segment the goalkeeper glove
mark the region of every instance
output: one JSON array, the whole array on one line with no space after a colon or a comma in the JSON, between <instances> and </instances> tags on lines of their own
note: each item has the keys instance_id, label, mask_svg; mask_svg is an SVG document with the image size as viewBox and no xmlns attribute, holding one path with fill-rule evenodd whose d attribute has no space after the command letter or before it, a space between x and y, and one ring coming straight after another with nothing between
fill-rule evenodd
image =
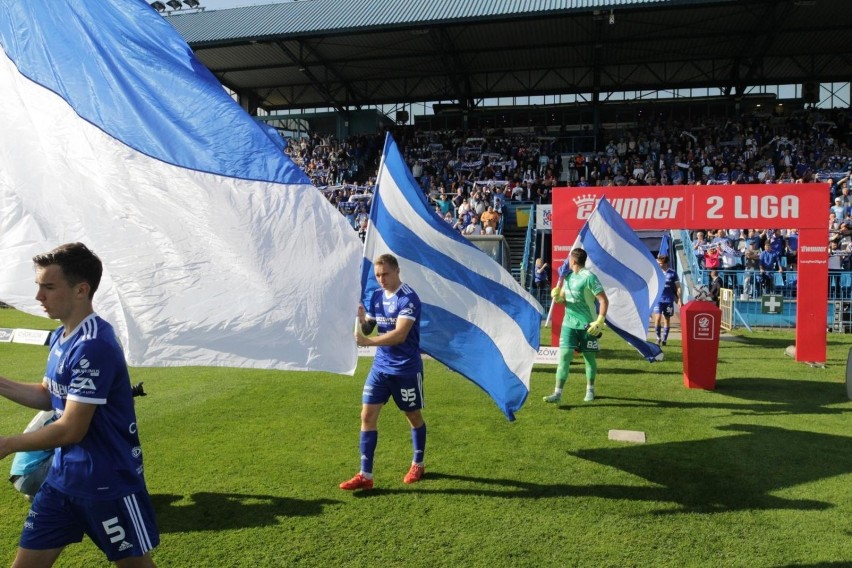
<instances>
[{"instance_id":1,"label":"goalkeeper glove","mask_svg":"<svg viewBox=\"0 0 852 568\"><path fill-rule=\"evenodd\" d=\"M586 329L587 333L592 336L597 337L602 336L603 330L605 327L605 319L603 316L599 316L596 320L588 325Z\"/></svg>"},{"instance_id":2,"label":"goalkeeper glove","mask_svg":"<svg viewBox=\"0 0 852 568\"><path fill-rule=\"evenodd\" d=\"M560 304L564 302L564 296L562 293L562 289L559 285L551 290L551 297L555 302Z\"/></svg>"}]
</instances>

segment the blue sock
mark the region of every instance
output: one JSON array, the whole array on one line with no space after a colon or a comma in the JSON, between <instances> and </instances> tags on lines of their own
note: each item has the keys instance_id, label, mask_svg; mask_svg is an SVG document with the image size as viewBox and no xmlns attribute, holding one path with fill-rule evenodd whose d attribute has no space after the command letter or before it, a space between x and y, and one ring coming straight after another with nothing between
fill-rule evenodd
<instances>
[{"instance_id":1,"label":"blue sock","mask_svg":"<svg viewBox=\"0 0 852 568\"><path fill-rule=\"evenodd\" d=\"M655 325L656 338L659 339L660 339L661 335L661 326L657 325L656 327Z\"/></svg>"},{"instance_id":2,"label":"blue sock","mask_svg":"<svg viewBox=\"0 0 852 568\"><path fill-rule=\"evenodd\" d=\"M412 462L420 465L423 461L426 443L426 424L424 423L420 428L412 428L412 433L413 457Z\"/></svg>"},{"instance_id":3,"label":"blue sock","mask_svg":"<svg viewBox=\"0 0 852 568\"><path fill-rule=\"evenodd\" d=\"M668 327L664 327L663 330L663 341L667 341L667 340L669 333L670 328Z\"/></svg>"},{"instance_id":4,"label":"blue sock","mask_svg":"<svg viewBox=\"0 0 852 568\"><path fill-rule=\"evenodd\" d=\"M378 431L360 431L360 438L361 466L361 472L372 475L374 455L377 445Z\"/></svg>"}]
</instances>

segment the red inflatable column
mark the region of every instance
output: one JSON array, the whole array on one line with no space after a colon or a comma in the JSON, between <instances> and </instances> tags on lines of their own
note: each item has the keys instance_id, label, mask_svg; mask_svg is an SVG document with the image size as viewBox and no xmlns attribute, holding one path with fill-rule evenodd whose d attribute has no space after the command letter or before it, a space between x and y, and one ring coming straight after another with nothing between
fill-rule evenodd
<instances>
[{"instance_id":1,"label":"red inflatable column","mask_svg":"<svg viewBox=\"0 0 852 568\"><path fill-rule=\"evenodd\" d=\"M699 388L709 390L715 390L721 318L721 311L713 302L701 301L690 301L681 307L680 316L682 330L683 348L684 384L687 388Z\"/></svg>"}]
</instances>

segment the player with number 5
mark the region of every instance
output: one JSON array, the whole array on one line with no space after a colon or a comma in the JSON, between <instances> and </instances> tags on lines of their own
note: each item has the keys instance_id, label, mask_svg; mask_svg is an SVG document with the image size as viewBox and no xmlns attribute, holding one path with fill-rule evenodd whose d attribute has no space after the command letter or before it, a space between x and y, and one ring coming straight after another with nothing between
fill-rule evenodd
<instances>
[{"instance_id":1,"label":"player with number 5","mask_svg":"<svg viewBox=\"0 0 852 568\"><path fill-rule=\"evenodd\" d=\"M420 481L424 471L423 459L426 441L426 426L421 414L423 403L423 366L420 351L421 302L415 291L401 280L398 260L391 254L382 254L374 260L374 274L381 288L373 293L367 306L359 306L355 335L358 346L373 346L377 347L373 365L364 385L362 400L360 441L361 469L353 478L340 484L340 488L346 490L367 490L373 488L373 461L378 438L377 423L381 409L392 396L397 406L405 415L411 427L413 450L412 464L403 479L404 484ZM378 335L368 336L377 325Z\"/></svg>"},{"instance_id":2,"label":"player with number 5","mask_svg":"<svg viewBox=\"0 0 852 568\"><path fill-rule=\"evenodd\" d=\"M121 567L154 567L150 552L160 542L152 505L146 486L131 384L123 352L111 325L93 311L92 299L100 283L103 267L99 258L82 243L70 243L33 258L38 300L48 317L59 320L62 324L52 335L45 374L41 383L22 383L0 377L0 395L16 403L39 410L52 410L57 419L39 429L0 439L0 459L12 453L56 448L47 478L35 495L20 538L18 551L13 566L52 566L67 545L81 541L85 533L103 551L108 559Z\"/></svg>"}]
</instances>

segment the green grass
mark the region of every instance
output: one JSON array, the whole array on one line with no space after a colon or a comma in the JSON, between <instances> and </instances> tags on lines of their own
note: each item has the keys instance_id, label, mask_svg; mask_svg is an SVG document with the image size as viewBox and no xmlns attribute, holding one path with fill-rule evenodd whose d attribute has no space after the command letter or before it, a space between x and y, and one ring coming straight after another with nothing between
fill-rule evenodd
<instances>
[{"instance_id":1,"label":"green grass","mask_svg":"<svg viewBox=\"0 0 852 568\"><path fill-rule=\"evenodd\" d=\"M376 463L376 490L363 494L341 492L336 485L357 471L360 392L370 361L361 360L355 378L319 373L292 373L211 368L133 369L133 381L144 380L149 396L136 400L149 483L163 538L153 557L163 567L384 566L728 566L759 567L852 565L852 404L845 394L845 364L852 337L830 334L826 369L812 368L783 355L794 335L784 332L739 333L721 344L716 391L684 389L679 341L670 341L665 362L650 366L610 332L603 337L596 402L583 404L582 364L575 362L561 407L540 402L553 387L553 367L535 368L529 399L510 424L481 390L433 361L426 361L427 471L423 482L409 487L400 482L411 458L410 433L398 411L390 406L382 414ZM8 485L0 494L0 566L11 562L28 503ZM42 376L46 348L0 343L0 375L35 381ZM56 566L106 566L99 552L87 540L67 550ZM34 413L0 400L0 434L20 431ZM608 429L644 430L646 444L609 442ZM43 327L13 311L0 309L0 327Z\"/></svg>"}]
</instances>

